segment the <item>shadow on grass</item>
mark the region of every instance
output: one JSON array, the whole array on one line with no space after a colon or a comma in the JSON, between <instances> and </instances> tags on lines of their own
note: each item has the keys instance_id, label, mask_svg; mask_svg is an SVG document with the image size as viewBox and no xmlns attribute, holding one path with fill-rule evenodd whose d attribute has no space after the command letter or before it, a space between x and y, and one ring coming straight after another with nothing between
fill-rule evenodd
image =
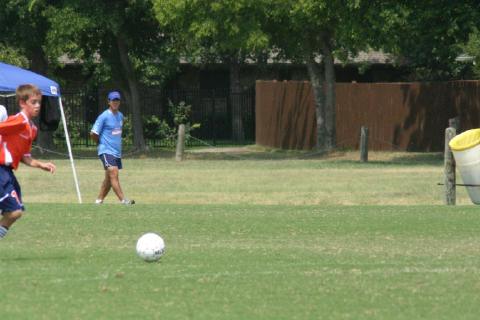
<instances>
[{"instance_id":1,"label":"shadow on grass","mask_svg":"<svg viewBox=\"0 0 480 320\"><path fill-rule=\"evenodd\" d=\"M333 162L355 164L365 166L379 166L420 166L431 165L435 166L442 165L444 160L443 158L443 154L438 153L427 153L423 154L415 153L413 154L405 152L405 155L392 155L392 157L385 159L380 159L370 160L366 163L363 163L358 160L351 160L345 159L333 160Z\"/></svg>"},{"instance_id":2,"label":"shadow on grass","mask_svg":"<svg viewBox=\"0 0 480 320\"><path fill-rule=\"evenodd\" d=\"M175 153L173 150L165 149L153 149L146 152L141 152L135 149L127 149L123 151L122 159L126 159L159 158L164 158L166 159L175 157ZM69 159L68 151L65 149L50 150L42 152L37 148L32 149L32 155L36 158L43 159L62 160ZM81 159L98 160L97 150L94 148L76 148L72 150L73 158L76 159Z\"/></svg>"},{"instance_id":3,"label":"shadow on grass","mask_svg":"<svg viewBox=\"0 0 480 320\"><path fill-rule=\"evenodd\" d=\"M353 150L336 150L332 152L287 150L274 149L270 149L253 145L248 146L199 148L188 148L185 153L185 160L218 160L240 161L297 160L317 160L332 163L367 166L376 165L374 166L382 165L386 166L395 165L403 165L407 166L418 165L441 165L443 162L443 153L424 153L402 152L370 152L369 157L370 160L366 163L359 162L360 156L359 151ZM156 148L141 152L134 149L125 149L123 155L122 159L145 159L149 158L168 159L175 161L175 149ZM60 150L53 152L47 152L41 153L37 148L31 151L35 157L42 159L68 159L68 152L65 150ZM73 150L73 155L75 159L98 159L96 148L78 148Z\"/></svg>"},{"instance_id":4,"label":"shadow on grass","mask_svg":"<svg viewBox=\"0 0 480 320\"><path fill-rule=\"evenodd\" d=\"M186 157L187 160L218 160L243 161L245 160L252 161L281 160L288 160L303 159L301 155L297 154L273 152L244 152L240 153L236 152L224 152L212 153L210 152L206 153L198 152L193 153L188 153Z\"/></svg>"},{"instance_id":5,"label":"shadow on grass","mask_svg":"<svg viewBox=\"0 0 480 320\"><path fill-rule=\"evenodd\" d=\"M18 262L25 261L55 261L66 260L70 257L64 256L54 256L50 257L42 256L29 256L9 257L4 257L4 256L0 258L0 261L20 261Z\"/></svg>"},{"instance_id":6,"label":"shadow on grass","mask_svg":"<svg viewBox=\"0 0 480 320\"><path fill-rule=\"evenodd\" d=\"M407 153L404 154L406 155L396 157L392 160L396 163L400 163L413 164L411 163L428 164L435 165L442 164L444 160L444 156L443 153L416 153L412 156Z\"/></svg>"},{"instance_id":7,"label":"shadow on grass","mask_svg":"<svg viewBox=\"0 0 480 320\"><path fill-rule=\"evenodd\" d=\"M324 152L285 151L281 150L272 150L254 151L245 150L242 152L203 152L200 150L193 153L187 153L187 160L235 160L239 161L246 160L254 161L283 160L312 160L331 164L365 166L409 166L440 165L443 163L443 154L439 153L420 153L398 152L372 152L372 156L367 163L360 162L360 156L358 151L336 151L328 153Z\"/></svg>"}]
</instances>

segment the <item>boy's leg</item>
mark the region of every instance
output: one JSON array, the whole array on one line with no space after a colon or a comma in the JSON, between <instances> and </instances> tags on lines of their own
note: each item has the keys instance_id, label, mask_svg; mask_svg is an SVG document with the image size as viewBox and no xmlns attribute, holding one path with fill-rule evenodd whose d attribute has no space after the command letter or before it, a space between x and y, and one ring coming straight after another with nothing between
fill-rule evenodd
<instances>
[{"instance_id":1,"label":"boy's leg","mask_svg":"<svg viewBox=\"0 0 480 320\"><path fill-rule=\"evenodd\" d=\"M0 195L4 195L0 199L0 210L2 217L0 220L0 239L4 237L9 229L22 215L24 208L22 201L21 188L11 169L0 166Z\"/></svg>"},{"instance_id":2,"label":"boy's leg","mask_svg":"<svg viewBox=\"0 0 480 320\"><path fill-rule=\"evenodd\" d=\"M9 229L13 224L14 222L20 218L21 218L22 214L22 210L14 210L16 211L8 212L4 212L2 215L2 219L0 219L0 238L4 238L7 233Z\"/></svg>"},{"instance_id":3,"label":"boy's leg","mask_svg":"<svg viewBox=\"0 0 480 320\"><path fill-rule=\"evenodd\" d=\"M0 226L0 239L4 238L6 235L8 231L8 228L1 225Z\"/></svg>"}]
</instances>

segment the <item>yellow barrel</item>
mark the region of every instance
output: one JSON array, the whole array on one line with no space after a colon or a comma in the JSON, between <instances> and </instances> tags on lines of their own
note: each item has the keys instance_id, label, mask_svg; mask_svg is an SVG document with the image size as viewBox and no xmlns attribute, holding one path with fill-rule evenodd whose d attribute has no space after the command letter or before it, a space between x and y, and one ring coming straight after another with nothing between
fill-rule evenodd
<instances>
[{"instance_id":1,"label":"yellow barrel","mask_svg":"<svg viewBox=\"0 0 480 320\"><path fill-rule=\"evenodd\" d=\"M454 137L449 143L451 149L459 172L462 178L464 184L473 185L480 185L480 129L473 129L464 132ZM474 204L480 204L480 187L466 187L471 200Z\"/></svg>"}]
</instances>

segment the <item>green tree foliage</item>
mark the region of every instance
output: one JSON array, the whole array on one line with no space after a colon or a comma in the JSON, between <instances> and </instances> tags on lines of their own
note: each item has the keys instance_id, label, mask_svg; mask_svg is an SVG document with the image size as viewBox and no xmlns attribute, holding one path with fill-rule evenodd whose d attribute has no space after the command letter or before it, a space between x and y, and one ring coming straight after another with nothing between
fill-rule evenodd
<instances>
[{"instance_id":1,"label":"green tree foliage","mask_svg":"<svg viewBox=\"0 0 480 320\"><path fill-rule=\"evenodd\" d=\"M29 65L28 59L25 55L21 53L20 49L19 49L0 43L0 61L10 64L25 68L27 68Z\"/></svg>"},{"instance_id":2,"label":"green tree foliage","mask_svg":"<svg viewBox=\"0 0 480 320\"><path fill-rule=\"evenodd\" d=\"M473 30L478 27L480 4L477 0L452 1L448 0L426 1L350 0L112 0L4 0L0 9L0 31L2 35L0 41L1 55L20 63L26 59L40 71L66 53L71 58L83 63L84 67L99 80L115 80L119 82L133 110L134 143L139 148L145 147L139 98L139 88L142 83L161 83L178 62L178 54L192 63L223 62L230 66L230 87L233 93L240 91L239 66L248 59L256 61L265 56L306 63L314 92L316 107L318 148L326 151L335 147L335 82L334 59L346 61L360 50L379 48L396 55L413 68L421 79L450 79L458 75L462 68L456 58L464 51L477 58L479 50L478 32ZM232 115L235 128L243 128L242 121L235 109L241 105L234 98L231 102L233 110ZM235 138L242 140L242 129L233 133ZM470 33L470 42L464 47Z\"/></svg>"},{"instance_id":3,"label":"green tree foliage","mask_svg":"<svg viewBox=\"0 0 480 320\"><path fill-rule=\"evenodd\" d=\"M184 101L181 101L178 105L174 104L171 100L168 104L170 112L172 115L174 124L177 126L181 124L185 124L189 123L191 115L191 105L187 105Z\"/></svg>"},{"instance_id":4,"label":"green tree foliage","mask_svg":"<svg viewBox=\"0 0 480 320\"><path fill-rule=\"evenodd\" d=\"M271 36L274 47L279 50L279 58L295 60L302 63L306 63L314 92L316 106L317 126L317 147L321 150L329 150L335 147L336 143L335 112L335 80L334 61L335 57L345 59L354 54L359 50L369 48L369 26L365 22L375 9L373 2L360 0L337 0L333 1L321 0L264 0L267 7L264 27Z\"/></svg>"},{"instance_id":5,"label":"green tree foliage","mask_svg":"<svg viewBox=\"0 0 480 320\"><path fill-rule=\"evenodd\" d=\"M45 54L44 48L46 33L49 27L48 21L43 16L47 6L41 1L33 8L30 7L30 0L4 0L0 6L0 40L1 58L18 66L28 67L37 72L46 73L50 71L48 67L48 61Z\"/></svg>"},{"instance_id":6,"label":"green tree foliage","mask_svg":"<svg viewBox=\"0 0 480 320\"><path fill-rule=\"evenodd\" d=\"M464 50L467 57L472 59L471 60L471 62L473 66L473 71L477 79L480 78L480 32L476 27L473 32L469 35L469 39L465 46L464 45Z\"/></svg>"},{"instance_id":7,"label":"green tree foliage","mask_svg":"<svg viewBox=\"0 0 480 320\"><path fill-rule=\"evenodd\" d=\"M269 2L265 27L272 36L273 44L280 49L281 57L306 62L315 95L317 118L317 135L319 148L328 150L335 146L335 87L334 58L345 61L349 56L354 56L359 50L380 49L398 56L400 61L406 62L417 72L417 76L426 79L446 79L456 75L463 67L455 60L462 51L461 47L478 17L479 7L478 1L452 1L446 0L432 1L336 0L332 1L312 0L264 0Z\"/></svg>"},{"instance_id":8,"label":"green tree foliage","mask_svg":"<svg viewBox=\"0 0 480 320\"><path fill-rule=\"evenodd\" d=\"M160 23L174 38L177 48L183 53L185 58L192 62L200 62L223 61L231 59L241 62L248 57L252 58L259 52L266 49L268 45L268 37L262 29L263 10L262 1L248 0L214 0L210 1L194 0L154 0L156 15Z\"/></svg>"},{"instance_id":9,"label":"green tree foliage","mask_svg":"<svg viewBox=\"0 0 480 320\"><path fill-rule=\"evenodd\" d=\"M404 63L408 64L416 73L416 79L433 80L444 80L456 78L466 65L457 59L464 51L464 45L473 29L478 23L480 8L480 3L475 0L454 1L444 0L434 1L378 1L378 15L372 16L370 22L376 45L402 58Z\"/></svg>"},{"instance_id":10,"label":"green tree foliage","mask_svg":"<svg viewBox=\"0 0 480 320\"><path fill-rule=\"evenodd\" d=\"M33 8L28 0L3 0L0 5L0 60L11 64L30 69L35 72L52 76L51 61L47 58L45 47L46 35L50 26L44 15L48 7L45 1L38 1ZM43 148L50 149L54 148L53 137L52 132L40 130L37 140L37 144Z\"/></svg>"},{"instance_id":11,"label":"green tree foliage","mask_svg":"<svg viewBox=\"0 0 480 320\"><path fill-rule=\"evenodd\" d=\"M161 84L171 71L175 69L178 59L171 49L169 40L165 37L154 15L152 4L149 0L126 0L110 1L86 0L82 1L70 0L65 0L54 6L45 14L51 26L47 34L47 42L48 54L52 57L58 57L65 53L70 58L83 63L85 69L94 74L99 81L112 80L119 84L131 107L133 128L134 146L141 150L146 148L144 136L140 104L140 90L141 84Z\"/></svg>"},{"instance_id":12,"label":"green tree foliage","mask_svg":"<svg viewBox=\"0 0 480 320\"><path fill-rule=\"evenodd\" d=\"M230 71L230 90L233 94L231 99L233 128L232 137L240 141L244 139L243 123L240 110L241 106L236 96L241 90L240 77L240 66L248 59L255 59L268 48L269 40L268 35L264 32L262 24L264 17L263 0L213 0L209 1L197 0L154 0L157 19L163 27L173 37L176 47L186 60L195 63L222 62L228 64Z\"/></svg>"}]
</instances>

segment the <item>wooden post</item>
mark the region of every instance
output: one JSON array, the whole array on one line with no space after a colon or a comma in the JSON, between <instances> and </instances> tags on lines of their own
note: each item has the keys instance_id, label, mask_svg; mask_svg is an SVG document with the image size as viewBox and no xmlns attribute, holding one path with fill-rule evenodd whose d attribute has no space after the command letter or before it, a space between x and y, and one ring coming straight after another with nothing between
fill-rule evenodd
<instances>
[{"instance_id":1,"label":"wooden post","mask_svg":"<svg viewBox=\"0 0 480 320\"><path fill-rule=\"evenodd\" d=\"M451 127L455 129L457 133L458 131L459 133L460 123L460 118L458 115L457 117L449 119L449 127Z\"/></svg>"},{"instance_id":2,"label":"wooden post","mask_svg":"<svg viewBox=\"0 0 480 320\"><path fill-rule=\"evenodd\" d=\"M451 150L449 146L450 141L456 134L456 128L450 127L445 130L445 139L444 162L444 172L445 176L444 180L445 188L445 203L448 205L456 205L456 182L455 161Z\"/></svg>"},{"instance_id":3,"label":"wooden post","mask_svg":"<svg viewBox=\"0 0 480 320\"><path fill-rule=\"evenodd\" d=\"M212 145L215 146L216 144L216 129L217 131L216 124L216 92L214 89L211 91L212 107L211 119L212 127L212 133L213 131L212 138Z\"/></svg>"},{"instance_id":4,"label":"wooden post","mask_svg":"<svg viewBox=\"0 0 480 320\"><path fill-rule=\"evenodd\" d=\"M180 124L178 129L178 133L176 151L176 161L183 161L184 159L185 139L185 124Z\"/></svg>"},{"instance_id":5,"label":"wooden post","mask_svg":"<svg viewBox=\"0 0 480 320\"><path fill-rule=\"evenodd\" d=\"M368 162L368 128L364 126L361 127L360 146L360 158L361 162Z\"/></svg>"}]
</instances>

